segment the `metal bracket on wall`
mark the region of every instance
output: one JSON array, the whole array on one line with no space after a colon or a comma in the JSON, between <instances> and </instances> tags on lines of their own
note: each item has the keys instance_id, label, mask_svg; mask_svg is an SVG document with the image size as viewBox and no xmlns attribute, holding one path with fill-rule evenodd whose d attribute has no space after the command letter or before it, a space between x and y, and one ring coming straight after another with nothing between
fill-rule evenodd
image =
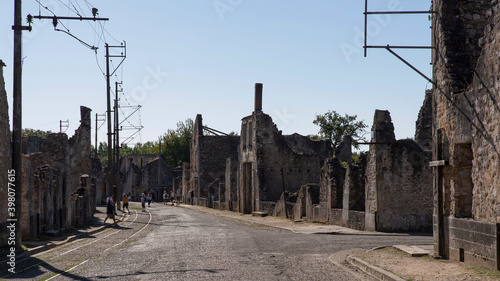
<instances>
[{"instance_id":1,"label":"metal bracket on wall","mask_svg":"<svg viewBox=\"0 0 500 281\"><path fill-rule=\"evenodd\" d=\"M367 45L367 35L368 15L393 14L434 14L438 12L432 10L426 11L376 11L368 12L368 0L365 0L364 25L364 56L367 57L367 49L372 48L376 49L377 48L381 49L385 49L395 56L428 81L432 84L436 84L434 82L415 67L405 60L391 49L434 49L434 46L390 46L389 44L385 46L375 45Z\"/></svg>"},{"instance_id":2,"label":"metal bracket on wall","mask_svg":"<svg viewBox=\"0 0 500 281\"><path fill-rule=\"evenodd\" d=\"M364 56L367 57L367 48L382 48L387 49L388 45L387 46L367 45L367 33L368 19L368 15L394 14L434 14L438 12L432 10L426 11L376 11L368 12L368 0L365 0L364 24ZM391 46L392 50L397 48L402 49L432 49L435 47L429 46Z\"/></svg>"}]
</instances>

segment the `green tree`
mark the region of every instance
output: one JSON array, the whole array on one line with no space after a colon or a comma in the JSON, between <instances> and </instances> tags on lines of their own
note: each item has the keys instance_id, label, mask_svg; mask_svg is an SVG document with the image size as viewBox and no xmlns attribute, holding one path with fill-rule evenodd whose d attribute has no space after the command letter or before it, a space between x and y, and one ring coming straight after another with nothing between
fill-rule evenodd
<instances>
[{"instance_id":1,"label":"green tree","mask_svg":"<svg viewBox=\"0 0 500 281\"><path fill-rule=\"evenodd\" d=\"M22 137L35 136L37 136L43 138L47 138L49 134L55 133L51 131L45 131L37 129L25 128L23 129L22 130Z\"/></svg>"},{"instance_id":2,"label":"green tree","mask_svg":"<svg viewBox=\"0 0 500 281\"><path fill-rule=\"evenodd\" d=\"M190 143L194 127L194 123L192 119L187 119L186 121L177 123L177 129L173 130L169 129L161 138L161 148L162 154L166 159L166 160L169 165L174 167L181 166L183 162L190 162Z\"/></svg>"},{"instance_id":3,"label":"green tree","mask_svg":"<svg viewBox=\"0 0 500 281\"><path fill-rule=\"evenodd\" d=\"M351 134L353 147L357 149L359 148L359 142L366 141L363 137L366 131L364 130L368 126L362 121L356 121L357 117L356 115L351 116L346 114L342 116L335 111L331 110L324 114L316 115L316 119L312 123L320 127L319 136L324 139L330 139L334 148L338 146L342 140L343 136L347 134Z\"/></svg>"},{"instance_id":4,"label":"green tree","mask_svg":"<svg viewBox=\"0 0 500 281\"><path fill-rule=\"evenodd\" d=\"M160 150L159 147L161 139L161 153L165 158L167 162L170 166L175 167L182 165L183 162L190 162L190 143L194 126L194 123L192 119L187 119L186 121L177 123L177 129L175 130L170 129L156 141L148 141L144 143L138 143L132 148L124 144L120 149L120 157L122 157L133 154L158 154ZM97 152L103 166L107 166L108 160L107 156L108 147L106 143L100 143Z\"/></svg>"},{"instance_id":5,"label":"green tree","mask_svg":"<svg viewBox=\"0 0 500 281\"><path fill-rule=\"evenodd\" d=\"M103 167L108 165L108 147L107 143L103 142L100 142L98 146L97 153L98 158L99 158L101 163Z\"/></svg>"}]
</instances>

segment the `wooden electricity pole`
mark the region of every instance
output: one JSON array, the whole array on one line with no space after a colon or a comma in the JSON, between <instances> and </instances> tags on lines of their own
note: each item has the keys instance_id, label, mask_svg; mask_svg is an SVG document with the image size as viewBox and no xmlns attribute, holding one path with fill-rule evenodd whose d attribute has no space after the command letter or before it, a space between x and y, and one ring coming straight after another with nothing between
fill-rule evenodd
<instances>
[{"instance_id":1,"label":"wooden electricity pole","mask_svg":"<svg viewBox=\"0 0 500 281\"><path fill-rule=\"evenodd\" d=\"M22 243L21 222L22 200L22 160L21 156L22 152L22 144L21 140L22 136L22 30L27 30L31 31L31 26L22 26L22 0L14 0L14 24L12 28L14 32L13 77L13 120L12 143L12 170L8 171L9 178L10 177L14 176L13 186L9 184L9 188L15 188L15 212L13 213L9 212L9 222L15 225L15 247L20 248Z\"/></svg>"},{"instance_id":2,"label":"wooden electricity pole","mask_svg":"<svg viewBox=\"0 0 500 281\"><path fill-rule=\"evenodd\" d=\"M114 143L115 161L116 165L114 166L116 170L115 171L115 175L117 190L119 196L117 196L117 208L120 209L120 200L122 192L121 193L120 178L120 152L119 129L119 92L121 92L118 86L123 83L115 82L115 90L114 113L114 139L115 139Z\"/></svg>"},{"instance_id":3,"label":"wooden electricity pole","mask_svg":"<svg viewBox=\"0 0 500 281\"><path fill-rule=\"evenodd\" d=\"M108 186L110 190L112 190L115 197L115 201L119 207L120 203L120 197L118 193L118 187L113 184L115 175L113 152L112 134L114 134L112 128L111 107L111 92L110 77L115 73L118 68L123 62L126 56L126 46L123 42L121 46L109 46L106 42L105 46L106 50L106 72L107 94L107 109L108 141L108 169L107 173L108 181ZM118 66L110 74L110 58L114 57L123 58ZM109 48L122 48L123 52L119 55L109 55Z\"/></svg>"}]
</instances>

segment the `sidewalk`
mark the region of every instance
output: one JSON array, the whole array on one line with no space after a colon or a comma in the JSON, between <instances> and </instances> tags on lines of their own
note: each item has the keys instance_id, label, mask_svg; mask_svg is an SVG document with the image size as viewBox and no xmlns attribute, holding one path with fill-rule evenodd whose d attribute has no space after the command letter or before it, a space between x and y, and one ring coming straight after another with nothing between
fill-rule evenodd
<instances>
[{"instance_id":1,"label":"sidewalk","mask_svg":"<svg viewBox=\"0 0 500 281\"><path fill-rule=\"evenodd\" d=\"M395 245L391 247L378 248L370 250L354 249L345 253L334 254L329 258L333 263L353 273L358 279L363 280L364 276L360 277L358 271L362 271L378 280L385 280L402 281L406 280L435 281L476 281L500 280L500 271L476 267L468 267L458 262L436 259L432 258L433 245ZM398 236L410 234L360 231L339 226L305 222L294 222L288 219L272 217L262 217L189 205L181 205L179 206L197 211L211 214L253 225L304 234L332 234L355 235Z\"/></svg>"},{"instance_id":2,"label":"sidewalk","mask_svg":"<svg viewBox=\"0 0 500 281\"><path fill-rule=\"evenodd\" d=\"M94 234L109 228L113 228L113 220L109 218L103 226L104 219L106 218L106 206L97 206L96 211L90 225L86 227L57 232L59 231L52 231L48 233L45 233L38 237L33 239L24 240L23 243L24 251L16 254L16 259L18 260L27 256L31 256L71 242ZM118 223L122 222L128 219L129 215L118 210L115 218ZM7 254L7 249L2 248L0 251L0 255L3 259ZM1 260L2 264L8 260ZM6 251L4 255L3 251Z\"/></svg>"}]
</instances>

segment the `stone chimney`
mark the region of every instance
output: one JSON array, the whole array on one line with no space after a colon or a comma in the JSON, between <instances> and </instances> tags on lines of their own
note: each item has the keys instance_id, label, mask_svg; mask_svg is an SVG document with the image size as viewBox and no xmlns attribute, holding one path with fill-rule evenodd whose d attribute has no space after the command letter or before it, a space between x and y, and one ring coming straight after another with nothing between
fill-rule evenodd
<instances>
[{"instance_id":1,"label":"stone chimney","mask_svg":"<svg viewBox=\"0 0 500 281\"><path fill-rule=\"evenodd\" d=\"M263 84L261 83L256 83L255 86L255 107L254 111L255 113L262 112L262 96Z\"/></svg>"}]
</instances>

